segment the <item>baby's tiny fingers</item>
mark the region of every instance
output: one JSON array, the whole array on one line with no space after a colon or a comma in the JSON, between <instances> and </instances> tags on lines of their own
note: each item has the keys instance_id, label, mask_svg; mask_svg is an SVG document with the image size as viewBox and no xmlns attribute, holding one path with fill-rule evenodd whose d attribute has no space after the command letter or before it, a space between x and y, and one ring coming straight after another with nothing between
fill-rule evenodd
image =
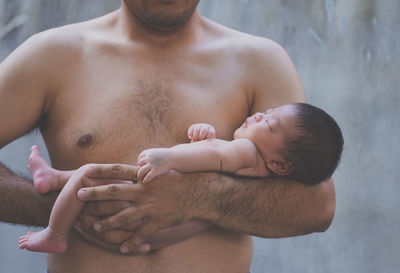
<instances>
[{"instance_id":1,"label":"baby's tiny fingers","mask_svg":"<svg viewBox=\"0 0 400 273\"><path fill-rule=\"evenodd\" d=\"M147 164L143 166L138 170L137 177L140 180L142 180L145 175L150 171L151 167L151 166Z\"/></svg>"},{"instance_id":2,"label":"baby's tiny fingers","mask_svg":"<svg viewBox=\"0 0 400 273\"><path fill-rule=\"evenodd\" d=\"M142 158L138 160L139 167L140 166L142 166L146 164L147 162L146 158L142 157Z\"/></svg>"},{"instance_id":3,"label":"baby's tiny fingers","mask_svg":"<svg viewBox=\"0 0 400 273\"><path fill-rule=\"evenodd\" d=\"M144 157L145 157L146 154L143 152L139 154L138 159L139 160Z\"/></svg>"},{"instance_id":4,"label":"baby's tiny fingers","mask_svg":"<svg viewBox=\"0 0 400 273\"><path fill-rule=\"evenodd\" d=\"M149 171L143 179L143 182L141 183L145 184L149 182L153 179L152 172L151 170L150 173Z\"/></svg>"},{"instance_id":5,"label":"baby's tiny fingers","mask_svg":"<svg viewBox=\"0 0 400 273\"><path fill-rule=\"evenodd\" d=\"M207 139L212 138L216 138L216 132L214 128L212 126L208 132L207 137Z\"/></svg>"},{"instance_id":6,"label":"baby's tiny fingers","mask_svg":"<svg viewBox=\"0 0 400 273\"><path fill-rule=\"evenodd\" d=\"M202 126L200 130L199 136L199 140L204 140L208 134L209 130L209 127L207 126Z\"/></svg>"},{"instance_id":7,"label":"baby's tiny fingers","mask_svg":"<svg viewBox=\"0 0 400 273\"><path fill-rule=\"evenodd\" d=\"M193 138L193 135L194 125L191 125L188 130L188 138L191 139Z\"/></svg>"},{"instance_id":8,"label":"baby's tiny fingers","mask_svg":"<svg viewBox=\"0 0 400 273\"><path fill-rule=\"evenodd\" d=\"M201 127L197 126L194 128L193 135L193 139L194 141L198 141L199 140L200 128Z\"/></svg>"}]
</instances>

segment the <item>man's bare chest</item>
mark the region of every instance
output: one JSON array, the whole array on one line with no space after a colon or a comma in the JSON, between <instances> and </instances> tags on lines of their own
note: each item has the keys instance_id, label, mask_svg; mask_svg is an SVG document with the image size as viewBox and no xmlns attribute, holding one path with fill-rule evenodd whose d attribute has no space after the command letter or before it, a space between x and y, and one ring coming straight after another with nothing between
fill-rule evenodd
<instances>
[{"instance_id":1,"label":"man's bare chest","mask_svg":"<svg viewBox=\"0 0 400 273\"><path fill-rule=\"evenodd\" d=\"M244 92L232 83L220 84L225 81L207 80L200 80L190 76L182 78L178 75L133 73L129 74L110 71L102 77L93 73L86 73L86 77L78 77L68 84L65 89L52 101L52 106L47 118L44 133L45 140L54 164L63 167L75 167L87 162L111 162L134 163L138 154L144 149L152 147L168 147L180 143L188 142L187 131L190 125L194 123L210 123L215 127L219 138L228 139L232 138L234 129L240 124L246 116L248 111L248 106Z\"/></svg>"}]
</instances>

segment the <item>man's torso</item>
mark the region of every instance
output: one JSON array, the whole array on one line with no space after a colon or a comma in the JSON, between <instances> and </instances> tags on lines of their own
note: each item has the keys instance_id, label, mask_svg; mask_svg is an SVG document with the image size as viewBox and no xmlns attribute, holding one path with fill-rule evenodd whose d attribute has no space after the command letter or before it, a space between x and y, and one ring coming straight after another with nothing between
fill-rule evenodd
<instances>
[{"instance_id":1,"label":"man's torso","mask_svg":"<svg viewBox=\"0 0 400 273\"><path fill-rule=\"evenodd\" d=\"M111 28L104 31L96 25L107 25L108 16L95 21L65 28L80 45L74 49L73 58L62 67L63 77L57 90L52 90L47 102L47 112L41 123L41 129L54 167L60 169L74 169L86 163L117 163L136 164L137 156L142 150L153 147L169 147L187 141L187 129L191 124L201 122L212 124L218 133L218 138L231 140L234 131L248 115L251 107L250 86L245 82L247 66L242 63L235 50L227 50L234 33L225 33L225 29L214 29L208 34L199 33L199 38L204 39L205 43L197 43L182 49L153 49L121 39L109 32ZM138 272L142 273L163 272L246 272L251 262L252 244L250 237L215 228L211 228L197 236L146 256L125 256L88 245L74 235L70 236L69 248L65 254L48 255L49 268L51 273L74 272ZM227 36L216 40L217 35Z\"/></svg>"}]
</instances>

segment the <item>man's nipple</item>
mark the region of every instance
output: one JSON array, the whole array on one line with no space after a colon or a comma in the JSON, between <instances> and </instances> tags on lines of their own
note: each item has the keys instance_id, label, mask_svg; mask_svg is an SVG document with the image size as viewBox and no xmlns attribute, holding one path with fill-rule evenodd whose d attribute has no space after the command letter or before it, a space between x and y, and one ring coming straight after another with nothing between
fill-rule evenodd
<instances>
[{"instance_id":1,"label":"man's nipple","mask_svg":"<svg viewBox=\"0 0 400 273\"><path fill-rule=\"evenodd\" d=\"M93 141L93 137L92 134L86 134L82 136L78 139L77 144L79 147L84 148L85 148L91 145Z\"/></svg>"}]
</instances>

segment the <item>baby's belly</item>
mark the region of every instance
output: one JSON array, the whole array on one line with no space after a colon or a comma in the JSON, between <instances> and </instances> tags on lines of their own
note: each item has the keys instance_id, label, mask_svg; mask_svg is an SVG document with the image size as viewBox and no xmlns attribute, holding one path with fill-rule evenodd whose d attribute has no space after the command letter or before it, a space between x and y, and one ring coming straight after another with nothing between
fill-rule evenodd
<instances>
[{"instance_id":1,"label":"baby's belly","mask_svg":"<svg viewBox=\"0 0 400 273\"><path fill-rule=\"evenodd\" d=\"M252 240L250 236L230 232L214 227L189 239L150 254L143 256L127 256L110 252L100 248L94 247L84 242L74 234L71 234L68 251L61 254L48 254L47 258L49 273L114 273L197 273L245 273L249 272L253 248Z\"/></svg>"}]
</instances>

